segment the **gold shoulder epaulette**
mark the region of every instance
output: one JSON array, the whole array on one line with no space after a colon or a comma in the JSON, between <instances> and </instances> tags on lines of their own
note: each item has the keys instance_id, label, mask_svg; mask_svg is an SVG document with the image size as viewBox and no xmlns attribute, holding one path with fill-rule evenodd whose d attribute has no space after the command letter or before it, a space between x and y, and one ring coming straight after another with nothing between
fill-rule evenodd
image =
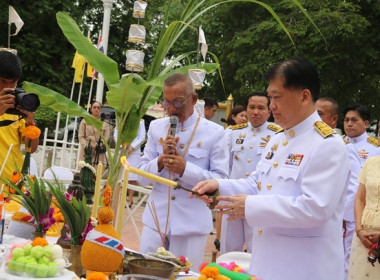
<instances>
[{"instance_id":1,"label":"gold shoulder epaulette","mask_svg":"<svg viewBox=\"0 0 380 280\"><path fill-rule=\"evenodd\" d=\"M379 147L379 144L378 139L377 139L373 137L369 137L368 136L367 141L377 147Z\"/></svg>"},{"instance_id":2,"label":"gold shoulder epaulette","mask_svg":"<svg viewBox=\"0 0 380 280\"><path fill-rule=\"evenodd\" d=\"M229 127L230 129L235 130L244 128L248 126L248 123L242 123L244 124L240 124L234 125Z\"/></svg>"},{"instance_id":3,"label":"gold shoulder epaulette","mask_svg":"<svg viewBox=\"0 0 380 280\"><path fill-rule=\"evenodd\" d=\"M316 121L313 126L322 137L325 138L330 137L328 136L332 135L337 133L329 126L324 122L322 121Z\"/></svg>"},{"instance_id":4,"label":"gold shoulder epaulette","mask_svg":"<svg viewBox=\"0 0 380 280\"><path fill-rule=\"evenodd\" d=\"M343 140L346 145L351 143L350 142L350 141L348 137L346 139L346 136L348 135L345 134L341 135L341 136Z\"/></svg>"},{"instance_id":5,"label":"gold shoulder epaulette","mask_svg":"<svg viewBox=\"0 0 380 280\"><path fill-rule=\"evenodd\" d=\"M278 132L282 131L283 129L279 126L274 124L270 124L266 127L269 129L277 133Z\"/></svg>"}]
</instances>

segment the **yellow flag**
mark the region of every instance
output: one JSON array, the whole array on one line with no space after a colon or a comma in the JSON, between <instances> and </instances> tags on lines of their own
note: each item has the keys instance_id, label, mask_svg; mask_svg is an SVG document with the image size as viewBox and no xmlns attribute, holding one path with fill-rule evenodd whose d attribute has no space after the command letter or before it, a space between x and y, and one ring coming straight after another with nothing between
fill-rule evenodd
<instances>
[{"instance_id":1,"label":"yellow flag","mask_svg":"<svg viewBox=\"0 0 380 280\"><path fill-rule=\"evenodd\" d=\"M93 76L93 71L94 71L92 67L88 62L89 61L85 61L87 62L87 77L88 77L92 78ZM92 43L91 39L88 37L89 42Z\"/></svg>"},{"instance_id":2,"label":"yellow flag","mask_svg":"<svg viewBox=\"0 0 380 280\"><path fill-rule=\"evenodd\" d=\"M73 61L72 66L75 70L75 83L81 83L83 79L82 75L83 71L83 68L85 64L85 58L76 51Z\"/></svg>"}]
</instances>

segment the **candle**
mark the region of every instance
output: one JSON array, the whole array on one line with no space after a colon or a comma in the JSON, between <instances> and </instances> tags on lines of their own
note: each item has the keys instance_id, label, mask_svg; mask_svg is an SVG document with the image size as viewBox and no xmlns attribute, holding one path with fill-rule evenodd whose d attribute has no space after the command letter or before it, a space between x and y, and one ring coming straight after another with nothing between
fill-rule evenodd
<instances>
[{"instance_id":1,"label":"candle","mask_svg":"<svg viewBox=\"0 0 380 280\"><path fill-rule=\"evenodd\" d=\"M129 175L129 170L128 166L125 170L122 188L119 204L119 205L117 213L117 217L116 230L119 235L120 237L121 235L122 228L124 215L124 210L126 203L126 198L128 185Z\"/></svg>"},{"instance_id":2,"label":"candle","mask_svg":"<svg viewBox=\"0 0 380 280\"><path fill-rule=\"evenodd\" d=\"M136 174L147 178L152 180L153 181L161 183L171 187L175 187L177 186L177 182L155 175L151 173L149 173L143 170L132 167L129 167L130 171L131 172Z\"/></svg>"},{"instance_id":3,"label":"candle","mask_svg":"<svg viewBox=\"0 0 380 280\"><path fill-rule=\"evenodd\" d=\"M97 167L96 177L95 190L93 199L92 216L93 217L97 218L98 206L99 206L100 190L101 181L103 165L100 161Z\"/></svg>"},{"instance_id":4,"label":"candle","mask_svg":"<svg viewBox=\"0 0 380 280\"><path fill-rule=\"evenodd\" d=\"M161 183L171 187L177 187L177 182L158 176L140 169L134 168L135 167L130 167L129 164L128 164L125 156L124 155L121 159L121 162L125 168L128 168L130 172L134 173L138 175L152 180L153 181Z\"/></svg>"}]
</instances>

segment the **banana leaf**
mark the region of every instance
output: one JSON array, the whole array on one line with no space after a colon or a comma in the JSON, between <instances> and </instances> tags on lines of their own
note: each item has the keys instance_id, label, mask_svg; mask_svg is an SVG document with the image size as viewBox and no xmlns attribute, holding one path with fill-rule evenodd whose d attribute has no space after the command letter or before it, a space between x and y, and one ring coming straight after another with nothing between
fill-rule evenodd
<instances>
[{"instance_id":1,"label":"banana leaf","mask_svg":"<svg viewBox=\"0 0 380 280\"><path fill-rule=\"evenodd\" d=\"M59 25L63 32L65 36L69 41L76 49L91 65L94 69L102 74L106 82L110 84L118 83L120 77L117 64L116 62L100 51L93 45L89 41L82 33L76 23L67 13L63 12L58 12L56 16Z\"/></svg>"},{"instance_id":2,"label":"banana leaf","mask_svg":"<svg viewBox=\"0 0 380 280\"><path fill-rule=\"evenodd\" d=\"M54 110L60 112L65 112L69 115L74 116L78 116L83 117L86 121L86 123L90 125L94 125L97 129L101 130L102 126L102 122L95 118L90 114L82 107L76 103L70 100L63 95L56 92L48 88L26 81L23 83L23 87L27 93L28 92L37 94L40 100L41 104L45 105Z\"/></svg>"}]
</instances>

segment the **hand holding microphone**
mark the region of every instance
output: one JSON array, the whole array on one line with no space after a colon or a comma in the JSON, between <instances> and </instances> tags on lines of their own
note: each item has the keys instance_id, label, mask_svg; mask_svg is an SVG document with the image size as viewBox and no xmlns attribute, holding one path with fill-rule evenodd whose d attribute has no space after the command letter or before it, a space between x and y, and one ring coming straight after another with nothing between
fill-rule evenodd
<instances>
[{"instance_id":1,"label":"hand holding microphone","mask_svg":"<svg viewBox=\"0 0 380 280\"><path fill-rule=\"evenodd\" d=\"M169 142L167 145L167 154L176 154L176 143L175 138L177 125L179 120L178 117L179 116L174 115L170 116L170 123L169 134L171 137L169 137L165 140ZM173 144L171 140L172 136L174 138L174 142Z\"/></svg>"}]
</instances>

